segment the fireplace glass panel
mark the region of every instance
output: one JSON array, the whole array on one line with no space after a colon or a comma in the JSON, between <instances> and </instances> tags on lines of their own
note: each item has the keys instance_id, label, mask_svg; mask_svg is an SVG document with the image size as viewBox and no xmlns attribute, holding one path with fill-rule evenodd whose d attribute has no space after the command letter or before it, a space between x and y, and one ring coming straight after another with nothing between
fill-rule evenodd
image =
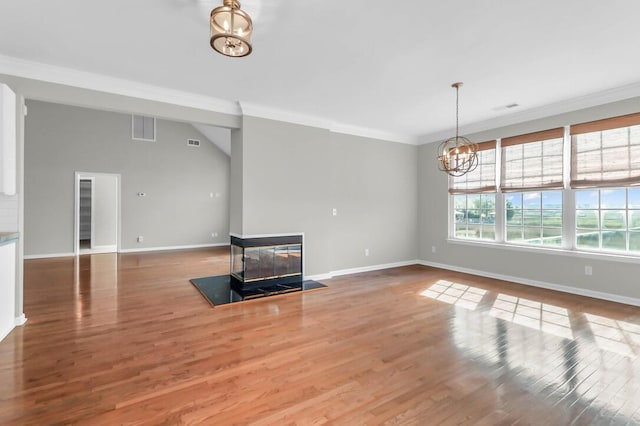
<instances>
[{"instance_id":1,"label":"fireplace glass panel","mask_svg":"<svg viewBox=\"0 0 640 426\"><path fill-rule=\"evenodd\" d=\"M259 278L260 278L260 247L253 247L251 248L245 248L245 252L244 259L245 263L244 267L245 267L244 275L245 281L253 280Z\"/></svg>"},{"instance_id":2,"label":"fireplace glass panel","mask_svg":"<svg viewBox=\"0 0 640 426\"><path fill-rule=\"evenodd\" d=\"M291 275L294 274L301 274L302 270L302 261L301 263L302 257L301 258L302 250L302 245L293 245L288 247L288 269L287 274Z\"/></svg>"},{"instance_id":3,"label":"fireplace glass panel","mask_svg":"<svg viewBox=\"0 0 640 426\"><path fill-rule=\"evenodd\" d=\"M231 245L231 271L232 275L235 275L238 279L243 280L244 278L244 268L243 261L244 249L241 247L235 245Z\"/></svg>"},{"instance_id":4,"label":"fireplace glass panel","mask_svg":"<svg viewBox=\"0 0 640 426\"><path fill-rule=\"evenodd\" d=\"M261 247L259 251L259 265L258 278L269 278L274 277L274 257L275 247Z\"/></svg>"}]
</instances>

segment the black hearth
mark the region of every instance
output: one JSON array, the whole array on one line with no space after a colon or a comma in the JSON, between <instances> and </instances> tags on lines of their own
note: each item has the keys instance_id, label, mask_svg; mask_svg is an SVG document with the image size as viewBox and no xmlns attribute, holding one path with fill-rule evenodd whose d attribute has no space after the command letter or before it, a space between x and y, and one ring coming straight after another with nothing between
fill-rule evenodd
<instances>
[{"instance_id":1,"label":"black hearth","mask_svg":"<svg viewBox=\"0 0 640 426\"><path fill-rule=\"evenodd\" d=\"M285 292L289 288L293 289L299 287L303 281L302 254L302 235L290 235L288 236L241 238L231 235L231 283L233 287L242 292L266 289Z\"/></svg>"}]
</instances>

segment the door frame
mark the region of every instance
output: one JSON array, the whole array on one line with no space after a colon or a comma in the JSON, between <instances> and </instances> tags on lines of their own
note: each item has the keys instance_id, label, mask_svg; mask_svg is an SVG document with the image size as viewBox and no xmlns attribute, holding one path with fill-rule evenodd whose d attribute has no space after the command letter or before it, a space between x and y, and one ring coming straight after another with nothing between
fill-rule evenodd
<instances>
[{"instance_id":1,"label":"door frame","mask_svg":"<svg viewBox=\"0 0 640 426\"><path fill-rule=\"evenodd\" d=\"M90 172L85 172L75 171L74 188L75 186L74 195L75 202L74 211L74 255L80 255L79 238L79 214L80 210L79 206L80 190L80 180L92 180L92 226L91 235L93 248L94 232L94 209L95 177L100 176L110 176L116 178L116 225L117 229L116 236L116 252L120 252L121 248L121 175L114 173ZM92 249L85 253L99 253L114 252L111 250Z\"/></svg>"}]
</instances>

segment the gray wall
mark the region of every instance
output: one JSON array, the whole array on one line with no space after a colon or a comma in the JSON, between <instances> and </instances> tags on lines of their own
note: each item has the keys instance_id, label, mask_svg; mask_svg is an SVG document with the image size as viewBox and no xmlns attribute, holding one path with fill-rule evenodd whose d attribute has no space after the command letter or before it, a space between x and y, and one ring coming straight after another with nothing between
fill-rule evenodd
<instances>
[{"instance_id":1,"label":"gray wall","mask_svg":"<svg viewBox=\"0 0 640 426\"><path fill-rule=\"evenodd\" d=\"M242 231L243 235L301 232L305 234L305 275L323 274L333 271L416 259L417 205L417 147L395 143L333 133L324 129L252 117L244 115L242 146ZM371 256L365 257L364 248L369 248ZM332 208L338 209L338 216L332 216ZM232 158L236 151L232 141Z\"/></svg>"},{"instance_id":2,"label":"gray wall","mask_svg":"<svg viewBox=\"0 0 640 426\"><path fill-rule=\"evenodd\" d=\"M131 140L131 115L28 100L29 113L25 126L25 255L41 255L73 252L74 199L74 171L121 174L121 249L133 249L219 243L227 242L228 226L229 158L209 142L189 124L157 120L157 142ZM200 148L186 147L187 138L201 139L203 143ZM144 236L144 243L135 242L138 235ZM145 192L147 197L138 197L137 192ZM218 238L211 238L212 232L218 232Z\"/></svg>"},{"instance_id":3,"label":"gray wall","mask_svg":"<svg viewBox=\"0 0 640 426\"><path fill-rule=\"evenodd\" d=\"M331 218L331 233L330 248L332 270L339 270L362 266L376 265L416 259L418 250L417 229L417 176L418 170L416 146L375 140L331 132L331 169L332 207L336 207L339 215ZM365 258L364 249L369 249L369 256Z\"/></svg>"},{"instance_id":4,"label":"gray wall","mask_svg":"<svg viewBox=\"0 0 640 426\"><path fill-rule=\"evenodd\" d=\"M452 266L468 268L492 274L499 274L546 283L573 287L582 290L602 292L627 297L640 298L640 287L637 280L640 275L640 262L636 260L626 261L612 260L606 256L581 257L538 252L534 250L522 251L507 247L494 247L466 245L448 242L448 183L446 174L438 171L436 163L436 149L438 142L419 146L419 211L420 259ZM619 102L501 128L467 136L472 140L480 141L515 135L640 111L640 97ZM583 269L587 265L593 266L593 276L586 276ZM436 246L436 253L432 253L431 246Z\"/></svg>"}]
</instances>

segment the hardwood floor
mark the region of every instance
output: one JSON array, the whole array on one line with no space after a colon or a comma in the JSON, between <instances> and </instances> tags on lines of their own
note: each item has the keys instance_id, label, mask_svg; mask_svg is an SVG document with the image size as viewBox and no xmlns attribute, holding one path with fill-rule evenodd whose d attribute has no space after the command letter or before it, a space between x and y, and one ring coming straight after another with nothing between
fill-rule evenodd
<instances>
[{"instance_id":1,"label":"hardwood floor","mask_svg":"<svg viewBox=\"0 0 640 426\"><path fill-rule=\"evenodd\" d=\"M0 425L86 424L91 425L146 424L388 424L640 424L640 308L611 303L421 266L414 266L348 276L324 281L330 288L212 308L187 279L229 272L227 248L191 251L97 256L25 261L25 309L29 322L13 331L0 345Z\"/></svg>"}]
</instances>

